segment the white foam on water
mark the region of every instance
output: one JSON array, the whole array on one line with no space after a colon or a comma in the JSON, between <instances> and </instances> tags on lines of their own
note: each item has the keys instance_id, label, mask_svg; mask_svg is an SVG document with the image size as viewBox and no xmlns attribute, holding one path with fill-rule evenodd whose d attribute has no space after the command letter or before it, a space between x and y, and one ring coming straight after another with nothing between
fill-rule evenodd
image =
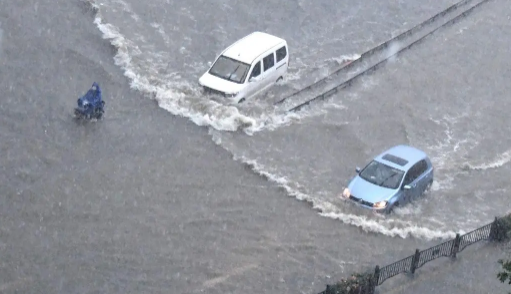
<instances>
[{"instance_id":1,"label":"white foam on water","mask_svg":"<svg viewBox=\"0 0 511 294\"><path fill-rule=\"evenodd\" d=\"M152 27L156 29L161 36L167 46L172 42L169 41L171 41L169 37L166 33L164 29L160 24L154 22L150 24Z\"/></svg>"},{"instance_id":2,"label":"white foam on water","mask_svg":"<svg viewBox=\"0 0 511 294\"><path fill-rule=\"evenodd\" d=\"M140 51L136 44L124 37L116 27L103 21L99 6L90 0L88 1L96 11L96 16L94 22L102 33L104 38L109 40L118 50L114 58L116 64L122 68L126 77L130 80L131 87L148 95L157 101L159 106L176 115L187 117L199 126L208 126L220 131L236 131L241 129L249 135L262 130L273 130L280 126L286 125L300 121L305 115L309 116L316 112L309 111L294 113L265 112L255 115L248 115L241 113L237 107L224 105L214 101L203 99L190 84L180 84L174 80L172 83L160 82L164 79L153 78L152 73L142 74L134 64L130 52ZM424 239L450 238L456 233L449 231L441 231L419 226L411 222L406 222L391 218L366 216L346 213L338 205L324 199L325 197L314 197L305 192L306 190L297 183L290 181L285 177L279 175L277 171L273 171L242 155L233 155L234 159L243 162L249 166L256 172L285 189L288 195L299 200L310 202L314 209L318 210L322 216L340 220L345 223L359 227L366 231L404 238L411 236ZM164 38L165 32L154 22L152 26ZM215 140L217 144L221 143L218 136ZM413 210L409 213L403 210L404 214L414 214ZM332 103L332 107L343 107Z\"/></svg>"},{"instance_id":3,"label":"white foam on water","mask_svg":"<svg viewBox=\"0 0 511 294\"><path fill-rule=\"evenodd\" d=\"M355 61L361 57L361 55L357 54L354 54L350 55L342 55L339 57L335 57L331 59L340 65Z\"/></svg>"},{"instance_id":4,"label":"white foam on water","mask_svg":"<svg viewBox=\"0 0 511 294\"><path fill-rule=\"evenodd\" d=\"M133 13L133 11L130 4L127 3L121 0L113 0L113 3L119 4L125 12L129 13L133 20L138 21L136 22L140 21L140 17L137 14Z\"/></svg>"},{"instance_id":5,"label":"white foam on water","mask_svg":"<svg viewBox=\"0 0 511 294\"><path fill-rule=\"evenodd\" d=\"M94 8L96 15L94 22L103 35L103 39L108 39L113 46L118 50L114 58L115 64L122 68L125 76L129 79L131 87L157 101L159 106L174 115L186 117L199 126L207 126L222 131L236 131L240 130L249 135L265 130L272 130L298 122L305 117L315 116L317 112L308 112L292 113L267 105L255 109L248 109L243 105L227 105L203 97L198 86L193 86L187 81L182 81L180 74L170 72L163 53L149 52L150 56L141 57L142 51L138 46L153 49L151 44L147 44L143 35L137 36L137 42L143 42L139 44L125 37L116 26L104 21L100 9L104 4L99 5L93 0L84 0ZM161 36L165 44L169 45L169 38L165 31L159 23L154 22L147 24ZM133 19L141 20L123 0L114 0L113 3L120 5L121 10L130 14ZM292 80L300 78L300 72L306 69L306 67L298 67L293 75L292 71L283 81L292 85ZM202 68L203 64L192 64L193 69ZM358 57L354 55L345 57L346 59ZM183 46L182 50L187 50Z\"/></svg>"},{"instance_id":6,"label":"white foam on water","mask_svg":"<svg viewBox=\"0 0 511 294\"><path fill-rule=\"evenodd\" d=\"M296 58L290 66L286 75L284 82L296 91L304 88L310 84L314 83L330 75L334 72L339 69L339 66L347 64L358 59L362 56L358 54L350 54L348 55L343 55L336 57L330 58L321 63L312 65L308 65L303 62L302 58ZM300 81L305 75L314 77L313 81L306 85L303 85L302 83L296 84L292 82L296 81ZM333 62L338 65L334 68L330 68L333 66L327 64Z\"/></svg>"},{"instance_id":7,"label":"white foam on water","mask_svg":"<svg viewBox=\"0 0 511 294\"><path fill-rule=\"evenodd\" d=\"M296 58L290 66L289 65L288 72L284 80L287 82L290 82L298 80L303 76L303 72L307 70L308 68L305 64L301 58Z\"/></svg>"},{"instance_id":8,"label":"white foam on water","mask_svg":"<svg viewBox=\"0 0 511 294\"><path fill-rule=\"evenodd\" d=\"M347 213L342 210L342 204L335 204L327 200L323 197L319 198L308 194L302 186L298 183L288 180L285 176L279 175L277 171L274 171L258 163L257 160L250 159L243 155L236 155L214 132L210 132L215 143L230 151L233 155L234 160L241 162L249 167L256 173L275 183L286 191L288 196L293 197L301 201L305 201L311 204L313 208L319 212L321 216L339 220L346 224L352 225L360 228L366 232L377 233L392 237L400 237L404 239L408 237L413 237L426 240L447 239L455 237L456 233L465 233L462 231L458 232L450 231L443 231L420 226L410 221L403 221L397 218L389 217L378 215L370 216ZM397 210L397 216L402 215L416 214L420 213L420 206L414 208L410 207Z\"/></svg>"},{"instance_id":9,"label":"white foam on water","mask_svg":"<svg viewBox=\"0 0 511 294\"><path fill-rule=\"evenodd\" d=\"M474 164L466 163L466 167L471 170L484 170L500 168L511 161L511 149L509 149L501 154L491 161L486 163Z\"/></svg>"},{"instance_id":10,"label":"white foam on water","mask_svg":"<svg viewBox=\"0 0 511 294\"><path fill-rule=\"evenodd\" d=\"M345 223L359 227L366 232L372 232L381 234L392 237L400 237L404 239L410 236L413 237L426 240L451 239L456 236L456 232L452 231L442 231L419 226L416 224L411 223L407 226L401 227L390 225L396 220L383 221L379 221L375 219L369 219L368 217L334 212L327 213L321 213L321 215L334 219L339 220ZM459 234L464 234L464 232L460 230Z\"/></svg>"},{"instance_id":11,"label":"white foam on water","mask_svg":"<svg viewBox=\"0 0 511 294\"><path fill-rule=\"evenodd\" d=\"M323 108L327 109L342 110L347 110L348 108L343 103L342 105L342 101L333 99L330 99L324 102ZM343 122L343 124L347 124L347 122ZM325 112L327 111L326 109Z\"/></svg>"},{"instance_id":12,"label":"white foam on water","mask_svg":"<svg viewBox=\"0 0 511 294\"><path fill-rule=\"evenodd\" d=\"M430 118L434 123L444 128L444 138L438 141L434 144L427 146L436 170L442 173L442 177L433 185L432 190L439 190L440 186L443 188L448 189L453 187L452 183L456 174L451 171L460 169L460 161L467 153L471 149L478 145L479 142L473 139L468 138L465 133L460 134L456 134L456 125L462 119L471 115L467 113L463 113L456 116L445 116L441 119Z\"/></svg>"},{"instance_id":13,"label":"white foam on water","mask_svg":"<svg viewBox=\"0 0 511 294\"><path fill-rule=\"evenodd\" d=\"M124 71L124 75L129 79L131 87L155 99L160 107L168 111L173 115L187 117L199 126L208 126L220 131L236 131L240 129L249 135L267 129L272 130L300 120L300 114L285 113L273 111L259 113L251 116L240 112L240 108L232 105L225 105L209 99L205 99L198 91L199 89L183 82L165 82L167 77L157 77L157 69L149 67L149 73L142 74L133 62L130 52L141 52L135 43L125 37L116 26L103 21L99 5L92 0L86 0L94 9L96 13L94 23L102 33L104 39L108 39L117 50L114 60L116 65L120 66ZM123 1L115 1L121 5L123 10L133 15L133 19L139 19ZM158 23L150 23L151 27L158 31L165 41L166 35ZM150 60L141 61L137 62L150 62ZM159 63L158 68L163 66ZM158 58L156 53L154 57Z\"/></svg>"}]
</instances>

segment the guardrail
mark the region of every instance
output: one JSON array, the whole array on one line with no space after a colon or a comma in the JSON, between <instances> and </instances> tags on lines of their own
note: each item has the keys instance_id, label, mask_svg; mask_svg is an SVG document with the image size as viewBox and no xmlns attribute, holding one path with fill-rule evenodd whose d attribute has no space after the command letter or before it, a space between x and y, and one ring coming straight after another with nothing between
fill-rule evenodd
<instances>
[{"instance_id":1,"label":"guardrail","mask_svg":"<svg viewBox=\"0 0 511 294\"><path fill-rule=\"evenodd\" d=\"M376 266L374 272L359 274L355 274L350 278L342 280L334 285L327 285L325 290L317 294L374 294L375 288L387 280L402 273L408 273L412 274L427 263L441 257L445 257L456 258L456 255L471 245L484 240L495 241L499 242L507 239L511 233L511 215L499 218L496 217L494 221L470 232L463 235L457 234L455 238L427 249L423 250L416 249L414 254L386 266L382 267Z\"/></svg>"},{"instance_id":2,"label":"guardrail","mask_svg":"<svg viewBox=\"0 0 511 294\"><path fill-rule=\"evenodd\" d=\"M346 71L352 68L356 65L362 62L369 57L388 48L390 44L400 41L405 38L417 32L424 27L429 25L433 23L440 18L451 12L456 10L461 7L468 4L474 0L461 0L442 11L429 18L406 31L390 39L385 41L363 53L361 55L358 59L343 65L341 67L329 74L325 77L317 81L306 87L301 89L278 101L274 103L275 105L282 104L286 100L292 97L297 95L302 92L309 90L318 85L328 80L332 76L337 74L342 71Z\"/></svg>"},{"instance_id":3,"label":"guardrail","mask_svg":"<svg viewBox=\"0 0 511 294\"><path fill-rule=\"evenodd\" d=\"M402 53L425 40L439 30L453 24L458 21L464 18L484 4L491 0L481 0L481 1L464 11L458 15L414 41L398 50L398 51L386 57L377 63L363 70L352 77L338 84L330 89L287 110L289 112L296 112L316 101L325 100L339 91L352 85L357 80L363 76L376 70L388 62L392 58ZM276 103L281 103L290 97L287 97ZM353 66L351 62L348 66ZM460 5L463 3L455 4L456 5ZM389 40L387 44L391 44ZM291 96L297 95L295 93ZM439 15L434 17L440 17Z\"/></svg>"}]
</instances>

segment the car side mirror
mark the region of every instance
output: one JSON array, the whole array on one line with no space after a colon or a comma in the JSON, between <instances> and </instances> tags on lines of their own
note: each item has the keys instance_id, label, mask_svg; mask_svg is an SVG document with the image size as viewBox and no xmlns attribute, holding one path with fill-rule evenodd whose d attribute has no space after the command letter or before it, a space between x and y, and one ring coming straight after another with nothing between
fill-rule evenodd
<instances>
[{"instance_id":1,"label":"car side mirror","mask_svg":"<svg viewBox=\"0 0 511 294\"><path fill-rule=\"evenodd\" d=\"M357 174L360 173L361 169L360 167L356 167L355 170Z\"/></svg>"},{"instance_id":2,"label":"car side mirror","mask_svg":"<svg viewBox=\"0 0 511 294\"><path fill-rule=\"evenodd\" d=\"M210 61L207 63L210 68L212 66L212 62Z\"/></svg>"},{"instance_id":3,"label":"car side mirror","mask_svg":"<svg viewBox=\"0 0 511 294\"><path fill-rule=\"evenodd\" d=\"M255 82L259 81L258 80L258 77L251 77L249 80L250 83Z\"/></svg>"},{"instance_id":4,"label":"car side mirror","mask_svg":"<svg viewBox=\"0 0 511 294\"><path fill-rule=\"evenodd\" d=\"M403 190L410 190L411 188L411 186L409 185L404 185L403 188Z\"/></svg>"}]
</instances>

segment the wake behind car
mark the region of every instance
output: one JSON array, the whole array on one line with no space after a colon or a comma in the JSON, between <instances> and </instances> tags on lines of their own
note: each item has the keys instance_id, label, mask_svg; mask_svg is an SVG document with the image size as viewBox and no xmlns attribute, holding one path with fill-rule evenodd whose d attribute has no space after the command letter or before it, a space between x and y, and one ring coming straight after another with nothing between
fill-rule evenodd
<instances>
[{"instance_id":1,"label":"wake behind car","mask_svg":"<svg viewBox=\"0 0 511 294\"><path fill-rule=\"evenodd\" d=\"M231 103L240 103L273 85L278 81L282 79L287 72L289 59L287 42L283 39L263 32L254 32L231 45L220 54L208 71L201 76L199 80L199 84L204 90L205 94L211 94L219 96L224 100Z\"/></svg>"},{"instance_id":2,"label":"wake behind car","mask_svg":"<svg viewBox=\"0 0 511 294\"><path fill-rule=\"evenodd\" d=\"M356 170L357 174L343 191L342 196L365 208L371 209L375 211L389 213L394 208L405 204L421 196L431 187L434 177L434 169L430 160L426 154L422 151L413 147L404 145L398 145L384 152L377 156L361 170L357 166Z\"/></svg>"}]
</instances>

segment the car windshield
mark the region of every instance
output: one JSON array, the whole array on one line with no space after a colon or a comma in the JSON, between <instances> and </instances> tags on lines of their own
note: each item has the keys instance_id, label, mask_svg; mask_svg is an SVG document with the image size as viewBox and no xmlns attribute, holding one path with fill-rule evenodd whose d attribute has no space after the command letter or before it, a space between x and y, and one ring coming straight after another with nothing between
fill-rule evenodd
<instances>
[{"instance_id":1,"label":"car windshield","mask_svg":"<svg viewBox=\"0 0 511 294\"><path fill-rule=\"evenodd\" d=\"M365 180L379 186L392 189L397 189L403 177L404 172L398 169L393 168L382 163L376 161L372 161L360 172L359 176Z\"/></svg>"},{"instance_id":2,"label":"car windshield","mask_svg":"<svg viewBox=\"0 0 511 294\"><path fill-rule=\"evenodd\" d=\"M224 56L220 56L210 70L209 73L220 78L237 83L241 83L244 81L248 71L250 67L250 65L235 60Z\"/></svg>"}]
</instances>

